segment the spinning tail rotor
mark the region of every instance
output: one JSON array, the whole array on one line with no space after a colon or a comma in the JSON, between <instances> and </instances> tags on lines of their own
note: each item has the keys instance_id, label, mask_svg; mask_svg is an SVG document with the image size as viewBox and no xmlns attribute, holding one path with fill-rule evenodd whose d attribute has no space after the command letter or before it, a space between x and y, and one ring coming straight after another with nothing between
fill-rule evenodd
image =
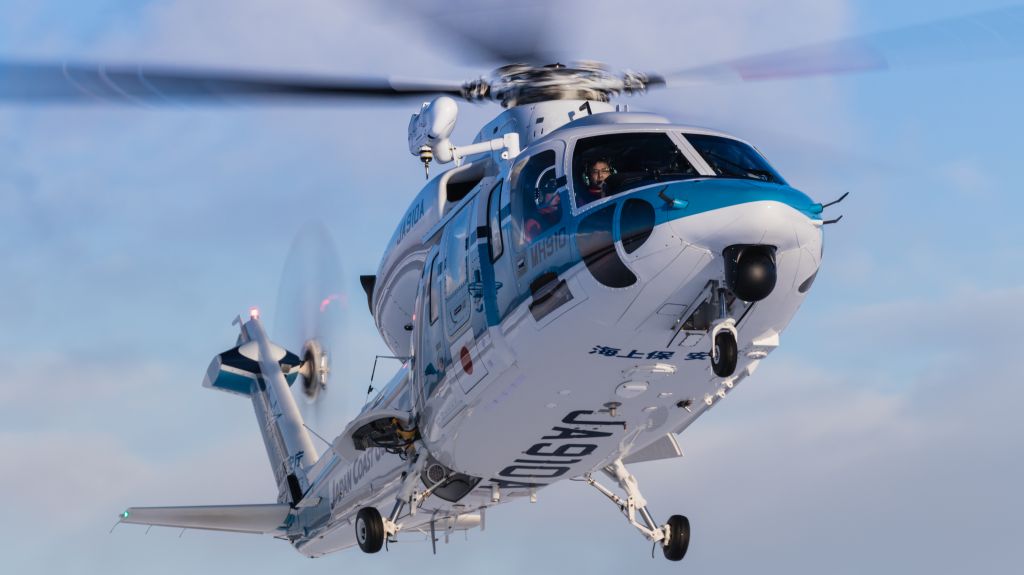
<instances>
[{"instance_id":1,"label":"spinning tail rotor","mask_svg":"<svg viewBox=\"0 0 1024 575\"><path fill-rule=\"evenodd\" d=\"M331 380L331 367L342 363L340 355L344 316L348 304L343 275L337 250L328 230L320 222L313 222L305 225L295 238L287 256L279 287L274 328L275 339L288 348L297 351L302 360L297 384L293 388L301 390L305 410L315 425L324 425L321 415Z\"/></svg>"}]
</instances>

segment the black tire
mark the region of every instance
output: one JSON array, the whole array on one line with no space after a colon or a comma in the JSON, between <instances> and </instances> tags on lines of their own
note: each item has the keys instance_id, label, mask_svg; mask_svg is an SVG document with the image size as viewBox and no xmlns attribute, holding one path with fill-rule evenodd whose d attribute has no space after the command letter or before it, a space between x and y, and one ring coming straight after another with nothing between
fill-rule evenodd
<instances>
[{"instance_id":1,"label":"black tire","mask_svg":"<svg viewBox=\"0 0 1024 575\"><path fill-rule=\"evenodd\" d=\"M664 556L669 560L674 561L680 561L685 555L687 551L690 539L690 525L688 520L685 516L677 515L673 515L668 519L669 532L669 536L663 547Z\"/></svg>"},{"instance_id":2,"label":"black tire","mask_svg":"<svg viewBox=\"0 0 1024 575\"><path fill-rule=\"evenodd\" d=\"M366 553L376 553L383 547L384 539L384 529L382 517L378 511L372 507L367 507L359 510L356 519L355 526L357 542L361 550Z\"/></svg>"},{"instance_id":3,"label":"black tire","mask_svg":"<svg viewBox=\"0 0 1024 575\"><path fill-rule=\"evenodd\" d=\"M728 377L732 375L736 368L738 356L738 350L737 343L731 332L727 331L718 332L713 345L718 349L717 357L718 356L717 362L714 358L715 354L712 353L711 363L713 372L720 377Z\"/></svg>"}]
</instances>

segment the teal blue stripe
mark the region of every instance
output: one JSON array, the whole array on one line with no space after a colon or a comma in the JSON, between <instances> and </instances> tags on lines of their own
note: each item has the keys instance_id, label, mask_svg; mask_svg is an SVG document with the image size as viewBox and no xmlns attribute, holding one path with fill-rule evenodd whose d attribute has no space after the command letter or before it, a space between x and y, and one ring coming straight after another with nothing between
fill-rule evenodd
<instances>
[{"instance_id":1,"label":"teal blue stripe","mask_svg":"<svg viewBox=\"0 0 1024 575\"><path fill-rule=\"evenodd\" d=\"M705 179L668 183L629 193L629 197L642 197L656 207L656 224L659 224L702 213L735 205L763 201L773 201L787 205L811 219L821 220L820 204L815 203L805 194L789 186L744 180L724 179ZM658 196L662 193L677 204L685 202L685 208L671 207L664 199Z\"/></svg>"}]
</instances>

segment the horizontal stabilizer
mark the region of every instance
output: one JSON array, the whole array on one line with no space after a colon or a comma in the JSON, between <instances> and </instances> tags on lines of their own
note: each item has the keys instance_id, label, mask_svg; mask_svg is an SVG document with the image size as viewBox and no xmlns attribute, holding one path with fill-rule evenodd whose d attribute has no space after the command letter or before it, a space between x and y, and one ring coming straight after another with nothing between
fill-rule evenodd
<instances>
[{"instance_id":1,"label":"horizontal stabilizer","mask_svg":"<svg viewBox=\"0 0 1024 575\"><path fill-rule=\"evenodd\" d=\"M290 505L278 504L234 505L171 507L133 507L122 513L120 522L145 525L251 533L274 533L283 532L286 527L285 523L290 511Z\"/></svg>"},{"instance_id":2,"label":"horizontal stabilizer","mask_svg":"<svg viewBox=\"0 0 1024 575\"><path fill-rule=\"evenodd\" d=\"M252 386L257 383L261 371L259 364L259 350L255 342L249 342L214 356L203 380L203 386L246 396L251 395ZM297 355L271 343L270 350L281 369L289 386L293 384L301 367L301 360Z\"/></svg>"}]
</instances>

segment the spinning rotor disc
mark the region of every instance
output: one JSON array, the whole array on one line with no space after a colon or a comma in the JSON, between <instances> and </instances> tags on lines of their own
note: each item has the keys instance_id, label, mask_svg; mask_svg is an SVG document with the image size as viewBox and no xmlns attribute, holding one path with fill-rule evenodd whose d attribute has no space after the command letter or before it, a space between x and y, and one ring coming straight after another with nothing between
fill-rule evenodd
<instances>
[{"instance_id":1,"label":"spinning rotor disc","mask_svg":"<svg viewBox=\"0 0 1024 575\"><path fill-rule=\"evenodd\" d=\"M294 240L287 256L279 287L273 336L280 344L298 353L303 360L300 376L294 387L299 390L317 420L330 383L331 364L338 363L343 349L342 335L347 303L344 280L339 257L333 241L325 226L317 221L303 227Z\"/></svg>"},{"instance_id":2,"label":"spinning rotor disc","mask_svg":"<svg viewBox=\"0 0 1024 575\"><path fill-rule=\"evenodd\" d=\"M241 101L249 103L273 102L320 103L356 100L404 100L446 95L472 101L493 100L507 107L553 99L579 99L605 101L614 95L641 93L651 88L789 79L1022 56L1024 43L1017 29L1024 20L1024 6L1013 6L925 24L782 50L673 71L666 74L617 71L596 62L540 65L536 61L552 61L552 52L539 46L543 35L512 32L511 37L523 39L518 43L494 42L486 35L448 30L493 58L516 58L529 63L501 65L489 75L465 82L372 77L320 76L172 67L55 62L0 61L0 101L103 103L173 105L184 101L219 104ZM444 29L447 18L436 18L433 24Z\"/></svg>"}]
</instances>

